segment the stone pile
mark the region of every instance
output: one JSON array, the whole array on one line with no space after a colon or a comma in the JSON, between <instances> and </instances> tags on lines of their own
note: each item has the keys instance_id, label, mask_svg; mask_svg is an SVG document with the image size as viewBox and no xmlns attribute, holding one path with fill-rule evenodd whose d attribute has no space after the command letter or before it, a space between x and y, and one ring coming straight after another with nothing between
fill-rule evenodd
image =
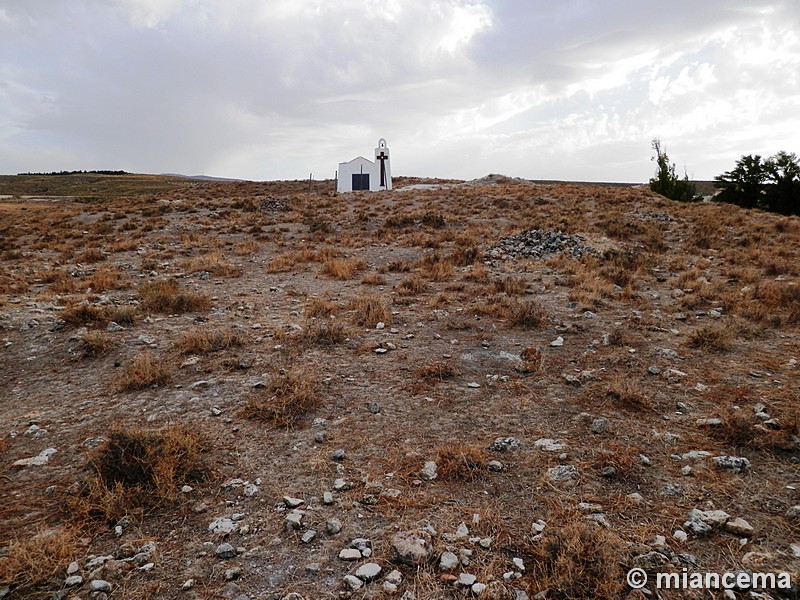
<instances>
[{"instance_id":1,"label":"stone pile","mask_svg":"<svg viewBox=\"0 0 800 600\"><path fill-rule=\"evenodd\" d=\"M271 198L267 198L261 203L260 208L263 211L286 211L290 209L288 199Z\"/></svg>"},{"instance_id":2,"label":"stone pile","mask_svg":"<svg viewBox=\"0 0 800 600\"><path fill-rule=\"evenodd\" d=\"M562 253L576 257L580 257L586 254L596 254L596 250L585 243L585 239L578 235L567 234L560 231L556 232L536 229L520 232L500 239L499 243L488 251L489 257L497 259L520 258L528 258L541 259L553 254Z\"/></svg>"}]
</instances>

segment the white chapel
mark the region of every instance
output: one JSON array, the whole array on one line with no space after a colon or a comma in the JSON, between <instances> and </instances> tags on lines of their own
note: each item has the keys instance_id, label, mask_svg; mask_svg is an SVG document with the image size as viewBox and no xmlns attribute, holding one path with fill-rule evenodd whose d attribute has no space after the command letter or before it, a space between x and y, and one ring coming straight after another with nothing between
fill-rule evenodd
<instances>
[{"instance_id":1,"label":"white chapel","mask_svg":"<svg viewBox=\"0 0 800 600\"><path fill-rule=\"evenodd\" d=\"M374 152L376 157L374 162L360 156L348 162L339 163L338 174L337 192L368 191L392 190L391 166L387 144L385 139L381 138Z\"/></svg>"}]
</instances>

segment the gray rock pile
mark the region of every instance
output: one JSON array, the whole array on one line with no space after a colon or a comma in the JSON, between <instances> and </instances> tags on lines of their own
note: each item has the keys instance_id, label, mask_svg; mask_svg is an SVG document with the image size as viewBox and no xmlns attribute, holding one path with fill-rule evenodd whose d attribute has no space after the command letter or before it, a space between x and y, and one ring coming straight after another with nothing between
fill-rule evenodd
<instances>
[{"instance_id":1,"label":"gray rock pile","mask_svg":"<svg viewBox=\"0 0 800 600\"><path fill-rule=\"evenodd\" d=\"M520 232L500 239L499 243L488 251L488 255L492 258L500 259L515 258L543 258L553 254L564 253L578 258L586 254L594 254L598 252L586 243L584 238L578 235L567 234L560 231L556 232L535 229Z\"/></svg>"},{"instance_id":2,"label":"gray rock pile","mask_svg":"<svg viewBox=\"0 0 800 600\"><path fill-rule=\"evenodd\" d=\"M268 198L261 202L260 209L263 211L286 211L290 209L289 202L287 199L273 198Z\"/></svg>"}]
</instances>

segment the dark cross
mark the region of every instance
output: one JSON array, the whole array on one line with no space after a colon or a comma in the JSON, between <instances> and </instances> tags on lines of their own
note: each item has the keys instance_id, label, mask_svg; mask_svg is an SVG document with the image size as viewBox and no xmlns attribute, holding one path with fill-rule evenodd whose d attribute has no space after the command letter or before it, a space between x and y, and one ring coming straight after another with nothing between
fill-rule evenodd
<instances>
[{"instance_id":1,"label":"dark cross","mask_svg":"<svg viewBox=\"0 0 800 600\"><path fill-rule=\"evenodd\" d=\"M381 151L377 158L380 162L380 187L386 187L386 175L385 162L389 157L385 152Z\"/></svg>"}]
</instances>

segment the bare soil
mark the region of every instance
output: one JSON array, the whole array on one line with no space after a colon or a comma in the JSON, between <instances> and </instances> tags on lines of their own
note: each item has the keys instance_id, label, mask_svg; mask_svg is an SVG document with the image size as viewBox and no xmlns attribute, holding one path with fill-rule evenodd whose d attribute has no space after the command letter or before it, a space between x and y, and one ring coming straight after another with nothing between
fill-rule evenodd
<instances>
[{"instance_id":1,"label":"bare soil","mask_svg":"<svg viewBox=\"0 0 800 600\"><path fill-rule=\"evenodd\" d=\"M12 598L90 598L89 580L108 580L111 598L468 598L473 592L459 589L438 568L438 557L449 548L473 550L471 561L452 573L474 573L487 598L514 598L517 590L549 598L625 598L625 573L656 549L666 559L663 571L788 571L798 581L800 521L786 511L800 502L799 438L800 219L710 203L673 204L643 188L534 183L495 177L468 184L398 179L395 192L332 195L330 181L308 190L308 182L180 182L86 199L70 185L70 198L44 202L15 197L0 199L0 548L0 584ZM202 439L203 476L189 480L176 475L130 492L103 488L96 464L111 431L169 433L182 425ZM520 259L491 252L502 237L530 229L579 235L597 253ZM753 525L748 536L717 530L680 541L673 536L693 509L720 509ZM416 567L392 563L391 535L427 525L435 529L433 561ZM342 579L368 561L403 572L398 592L385 591L381 578L351 592ZM84 568L93 556L128 557L151 540L150 568L116 559L92 573ZM302 529L286 531L284 495L305 500ZM353 564L337 556L358 537L371 539L373 555ZM148 284L176 280L179 296L144 298ZM738 473L718 468L712 456L747 457L751 467ZM237 532L209 533L211 520L237 514ZM64 585L69 563L77 560L84 582L68 589ZM557 482L547 472L560 464L576 467L575 477ZM497 437L515 437L520 446L503 453L489 448ZM54 447L45 465L13 465ZM440 473L430 482L419 475L426 461L436 461ZM237 556L221 560L214 551L224 541L237 548ZM534 444L545 437L563 443L563 450L549 451ZM706 597L691 591L660 593L661 598ZM449 538L463 521L471 532L463 541ZM520 578L511 580L516 556L526 563ZM342 521L341 533L325 533L330 518ZM547 523L541 538L531 526L539 519ZM318 533L309 544L300 539L309 528ZM602 547L605 570L592 562ZM691 451L708 451L707 458L684 457ZM441 187L401 190L422 183Z\"/></svg>"}]
</instances>

